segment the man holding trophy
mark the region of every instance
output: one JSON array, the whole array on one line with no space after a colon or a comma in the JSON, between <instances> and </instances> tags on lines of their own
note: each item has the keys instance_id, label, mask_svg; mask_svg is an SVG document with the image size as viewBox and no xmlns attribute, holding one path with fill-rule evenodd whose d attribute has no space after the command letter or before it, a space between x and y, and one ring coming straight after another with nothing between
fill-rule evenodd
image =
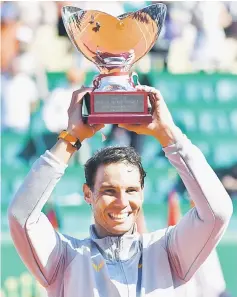
<instances>
[{"instance_id":1,"label":"man holding trophy","mask_svg":"<svg viewBox=\"0 0 237 297\"><path fill-rule=\"evenodd\" d=\"M226 229L232 213L232 203L224 188L198 148L185 136L175 124L162 96L158 90L148 86L134 86L129 71L131 65L149 51L159 34L165 15L165 4L154 4L134 13L129 13L116 18L98 11L84 11L74 7L64 7L63 12L64 22L68 33L74 44L100 68L101 74L95 79L93 88L83 88L73 93L68 113L68 128L60 133L57 143L34 163L33 167L15 196L9 208L9 220L12 237L19 254L30 271L46 289L50 297L86 297L153 296L157 297L172 296L188 296L189 280L219 242ZM108 147L97 152L85 165L85 182L83 188L85 201L91 206L95 222L90 228L90 236L85 239L78 239L67 236L55 231L41 210L67 167L68 161L84 140L91 137L107 123L118 123L120 127L141 134L153 136L162 146L166 156L179 173L196 207L189 211L176 226L145 234L138 234L136 226L136 221L142 207L145 172L142 166L140 157L131 147ZM128 38L126 44L122 43L124 35ZM130 28L129 34L126 34L126 28Z\"/></svg>"}]
</instances>

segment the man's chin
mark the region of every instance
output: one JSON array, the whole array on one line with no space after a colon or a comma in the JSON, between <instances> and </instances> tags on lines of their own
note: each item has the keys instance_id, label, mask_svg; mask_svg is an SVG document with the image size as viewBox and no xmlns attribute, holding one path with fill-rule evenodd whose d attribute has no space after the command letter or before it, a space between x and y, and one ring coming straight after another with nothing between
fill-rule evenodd
<instances>
[{"instance_id":1,"label":"man's chin","mask_svg":"<svg viewBox=\"0 0 237 297\"><path fill-rule=\"evenodd\" d=\"M98 236L100 237L111 236L120 236L126 234L132 234L134 230L135 224L131 217L130 220L127 220L123 222L117 222L113 220L111 223L111 219L108 219L101 222L95 218L96 231Z\"/></svg>"},{"instance_id":2,"label":"man's chin","mask_svg":"<svg viewBox=\"0 0 237 297\"><path fill-rule=\"evenodd\" d=\"M117 225L112 228L110 228L110 233L115 236L127 234L132 234L134 230L134 224L129 226L124 226L121 224L119 225Z\"/></svg>"}]
</instances>

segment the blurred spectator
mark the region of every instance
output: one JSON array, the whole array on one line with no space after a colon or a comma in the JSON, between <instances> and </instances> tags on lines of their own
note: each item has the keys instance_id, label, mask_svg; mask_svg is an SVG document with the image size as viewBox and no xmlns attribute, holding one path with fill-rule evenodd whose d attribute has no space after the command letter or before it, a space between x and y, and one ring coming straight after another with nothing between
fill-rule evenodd
<instances>
[{"instance_id":1,"label":"blurred spectator","mask_svg":"<svg viewBox=\"0 0 237 297\"><path fill-rule=\"evenodd\" d=\"M85 73L75 68L71 68L67 73L68 86L60 86L54 89L49 96L45 101L42 107L42 115L45 127L41 133L39 134L33 132L28 142L23 150L19 156L28 162L37 157L41 154L44 150L49 149L53 146L56 140L59 133L63 130L67 128L68 119L67 110L68 110L72 95L73 92L81 87L85 77ZM89 145L87 141L84 141L80 150L74 157L79 163L83 164L85 159L86 161L91 154Z\"/></svg>"},{"instance_id":2,"label":"blurred spectator","mask_svg":"<svg viewBox=\"0 0 237 297\"><path fill-rule=\"evenodd\" d=\"M229 195L233 198L237 198L237 163L233 164L230 168L225 168L217 169L216 172L219 178L223 184Z\"/></svg>"},{"instance_id":3,"label":"blurred spectator","mask_svg":"<svg viewBox=\"0 0 237 297\"><path fill-rule=\"evenodd\" d=\"M55 26L57 21L57 12L56 5L55 1L36 1L32 2L28 1L17 1L16 5L17 5L19 13L19 17L24 24L33 30L37 30L41 25L46 24L50 25Z\"/></svg>"},{"instance_id":4,"label":"blurred spectator","mask_svg":"<svg viewBox=\"0 0 237 297\"><path fill-rule=\"evenodd\" d=\"M226 15L224 25L223 23L225 33L227 38L230 38L237 39L237 3L234 2L236 1L231 1L227 3L226 8Z\"/></svg>"},{"instance_id":5,"label":"blurred spectator","mask_svg":"<svg viewBox=\"0 0 237 297\"><path fill-rule=\"evenodd\" d=\"M224 4L221 2L198 2L195 8L193 16L192 23L196 26L197 30L197 34L192 58L195 62L197 68L203 70L216 69L220 64L222 58L224 54L225 34L220 19L221 14L224 9Z\"/></svg>"},{"instance_id":6,"label":"blurred spectator","mask_svg":"<svg viewBox=\"0 0 237 297\"><path fill-rule=\"evenodd\" d=\"M26 133L29 129L31 114L34 110L36 106L37 102L39 98L36 84L34 80L27 74L24 68L21 64L20 56L11 62L11 70L9 67L9 74L8 78L4 82L4 87L2 90L2 127L1 127L3 131L8 130L21 133Z\"/></svg>"},{"instance_id":7,"label":"blurred spectator","mask_svg":"<svg viewBox=\"0 0 237 297\"><path fill-rule=\"evenodd\" d=\"M17 8L15 4L11 2L1 2L1 71L3 74L7 72L8 72L11 63L14 58L16 58L19 53L20 46L19 45L19 40L17 34L20 27L20 25L18 21L18 12Z\"/></svg>"},{"instance_id":8,"label":"blurred spectator","mask_svg":"<svg viewBox=\"0 0 237 297\"><path fill-rule=\"evenodd\" d=\"M72 68L67 72L68 86L66 87L59 87L53 90L49 97L45 101L43 108L43 119L47 129L53 133L58 133L67 127L67 123L68 117L67 112L71 99L72 94L75 90L79 89L84 81L85 77L85 73L76 68Z\"/></svg>"}]
</instances>

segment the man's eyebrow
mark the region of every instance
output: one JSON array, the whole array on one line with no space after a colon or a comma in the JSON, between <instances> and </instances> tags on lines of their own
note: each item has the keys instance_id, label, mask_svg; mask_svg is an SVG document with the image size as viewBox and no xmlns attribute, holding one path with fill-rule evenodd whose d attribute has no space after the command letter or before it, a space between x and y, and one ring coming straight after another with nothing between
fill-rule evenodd
<instances>
[{"instance_id":1,"label":"man's eyebrow","mask_svg":"<svg viewBox=\"0 0 237 297\"><path fill-rule=\"evenodd\" d=\"M101 185L100 189L105 188L114 188L114 189L118 187L116 185L108 184L104 184L106 185ZM131 185L129 186L125 187L128 189L140 189L140 185Z\"/></svg>"},{"instance_id":2,"label":"man's eyebrow","mask_svg":"<svg viewBox=\"0 0 237 297\"><path fill-rule=\"evenodd\" d=\"M99 187L102 188L116 188L116 186L111 184L104 184L103 186L103 184Z\"/></svg>"},{"instance_id":3,"label":"man's eyebrow","mask_svg":"<svg viewBox=\"0 0 237 297\"><path fill-rule=\"evenodd\" d=\"M140 185L132 185L134 186L129 186L126 188L131 189L129 188L139 189L140 187Z\"/></svg>"}]
</instances>

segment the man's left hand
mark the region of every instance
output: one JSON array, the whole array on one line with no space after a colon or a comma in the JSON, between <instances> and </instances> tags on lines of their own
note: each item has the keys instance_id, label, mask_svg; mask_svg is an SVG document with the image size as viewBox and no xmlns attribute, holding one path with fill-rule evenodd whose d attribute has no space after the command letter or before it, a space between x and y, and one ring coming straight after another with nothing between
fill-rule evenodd
<instances>
[{"instance_id":1,"label":"man's left hand","mask_svg":"<svg viewBox=\"0 0 237 297\"><path fill-rule=\"evenodd\" d=\"M148 124L119 124L118 126L134 132L138 134L150 135L156 138L161 144L164 147L169 145L175 143L176 139L175 136L177 133L181 134L180 129L176 126L174 122L171 114L160 92L154 88L147 86L139 85L135 87L137 91L143 91L148 92L150 101L152 108L152 122Z\"/></svg>"}]
</instances>

